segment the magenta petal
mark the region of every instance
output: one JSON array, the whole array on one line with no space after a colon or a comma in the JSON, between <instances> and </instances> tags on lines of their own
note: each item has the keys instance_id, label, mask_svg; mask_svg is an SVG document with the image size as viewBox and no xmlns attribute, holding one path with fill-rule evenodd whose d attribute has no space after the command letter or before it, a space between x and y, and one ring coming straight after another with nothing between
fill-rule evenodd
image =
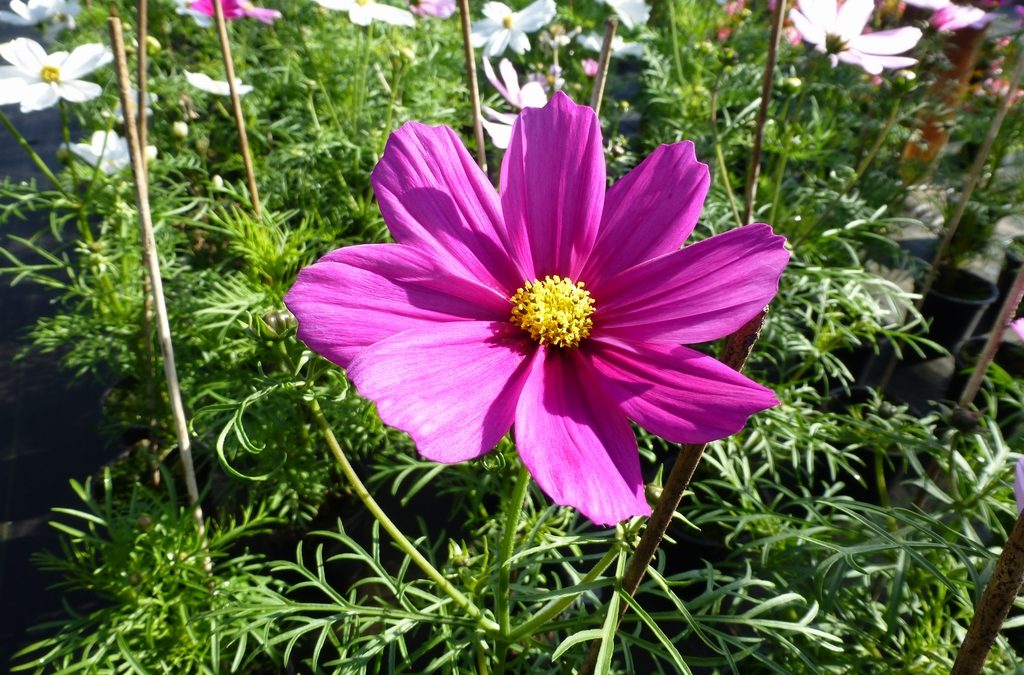
<instances>
[{"instance_id":1,"label":"magenta petal","mask_svg":"<svg viewBox=\"0 0 1024 675\"><path fill-rule=\"evenodd\" d=\"M673 442L698 444L720 439L738 432L752 414L779 404L774 393L713 358L680 345L628 344L591 340L586 345L586 351L602 385L628 417L650 432Z\"/></svg>"},{"instance_id":2,"label":"magenta petal","mask_svg":"<svg viewBox=\"0 0 1024 675\"><path fill-rule=\"evenodd\" d=\"M360 349L410 328L441 322L464 320L507 320L510 305L508 300L493 290L474 282L454 275L424 252L397 244L379 244L348 247L329 253L313 265L303 269L285 298L285 303L298 320L298 337L312 349L345 368Z\"/></svg>"},{"instance_id":3,"label":"magenta petal","mask_svg":"<svg viewBox=\"0 0 1024 675\"><path fill-rule=\"evenodd\" d=\"M371 179L384 219L396 241L432 252L449 267L470 278L478 279L510 296L526 277L516 268L504 246L504 229L498 197L492 185L470 156L454 132L446 127L432 127L410 121L390 136L384 153L374 170Z\"/></svg>"},{"instance_id":4,"label":"magenta petal","mask_svg":"<svg viewBox=\"0 0 1024 675\"><path fill-rule=\"evenodd\" d=\"M596 382L588 364L578 351L548 350L544 356L535 360L521 395L515 418L515 437L520 457L543 491L557 504L574 507L598 525L611 525L633 516L651 514L646 501L635 436L626 418Z\"/></svg>"},{"instance_id":5,"label":"magenta petal","mask_svg":"<svg viewBox=\"0 0 1024 675\"><path fill-rule=\"evenodd\" d=\"M710 182L708 166L696 160L693 142L686 141L659 147L609 190L605 199L602 221L595 246L582 275L588 286L595 287L602 281L629 267L680 248L693 229L701 212Z\"/></svg>"},{"instance_id":6,"label":"magenta petal","mask_svg":"<svg viewBox=\"0 0 1024 675\"><path fill-rule=\"evenodd\" d=\"M545 107L524 109L515 122L510 143L503 160L500 179L502 208L515 258L529 280L555 274L577 279L596 239L604 201L606 176L601 131L596 115L590 107L577 105L562 92L557 92Z\"/></svg>"},{"instance_id":7,"label":"magenta petal","mask_svg":"<svg viewBox=\"0 0 1024 675\"><path fill-rule=\"evenodd\" d=\"M492 449L511 426L520 392L529 370L530 356L538 351L505 322L455 322L427 326L403 332L361 351L349 367L348 374L361 395L376 402L380 417L385 423L409 433L422 456L435 461L450 463L476 458Z\"/></svg>"},{"instance_id":8,"label":"magenta petal","mask_svg":"<svg viewBox=\"0 0 1024 675\"><path fill-rule=\"evenodd\" d=\"M785 238L774 234L767 224L753 224L722 233L629 269L610 280L596 292L593 337L613 337L631 341L650 341L680 343L697 343L717 339L733 332L766 307L777 292L779 279L789 259L789 253L784 249Z\"/></svg>"}]
</instances>

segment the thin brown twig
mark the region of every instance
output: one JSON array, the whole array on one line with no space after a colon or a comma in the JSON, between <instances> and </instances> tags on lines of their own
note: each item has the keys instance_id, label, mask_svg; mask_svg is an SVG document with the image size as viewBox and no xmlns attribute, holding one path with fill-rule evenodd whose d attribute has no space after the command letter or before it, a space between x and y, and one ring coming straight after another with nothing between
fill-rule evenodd
<instances>
[{"instance_id":1,"label":"thin brown twig","mask_svg":"<svg viewBox=\"0 0 1024 675\"><path fill-rule=\"evenodd\" d=\"M638 545L630 560L622 581L622 590L631 596L635 594L670 524L683 495L690 483L707 445L682 445ZM759 335L768 310L766 308L728 338L721 354L721 361L736 371L742 371ZM593 672L600 649L600 640L594 640L580 670L580 675L589 675ZM629 606L622 603L617 623L621 620Z\"/></svg>"},{"instance_id":2,"label":"thin brown twig","mask_svg":"<svg viewBox=\"0 0 1024 675\"><path fill-rule=\"evenodd\" d=\"M473 127L476 146L477 162L482 171L486 173L487 169L486 151L481 112L481 106L478 77L474 50L472 45L471 18L468 0L459 0L459 10L466 65L468 84L470 92Z\"/></svg>"},{"instance_id":3,"label":"thin brown twig","mask_svg":"<svg viewBox=\"0 0 1024 675\"><path fill-rule=\"evenodd\" d=\"M205 527L191 451L191 444L180 389L174 357L173 345L165 301L149 202L148 183L143 166L146 155L139 144L129 71L127 66L121 20L111 16L108 21L122 108L125 120L125 130L129 147L143 251L153 296L158 338L162 354L169 401L177 436L188 496L201 539L205 547ZM208 572L211 564L208 556L205 561Z\"/></svg>"},{"instance_id":4,"label":"thin brown twig","mask_svg":"<svg viewBox=\"0 0 1024 675\"><path fill-rule=\"evenodd\" d=\"M598 70L594 81L590 104L595 113L599 114L603 98L612 51L612 44L618 25L618 21L615 17L607 19L598 65Z\"/></svg>"},{"instance_id":5,"label":"thin brown twig","mask_svg":"<svg viewBox=\"0 0 1024 675\"><path fill-rule=\"evenodd\" d=\"M232 105L233 114L236 122L236 127L251 200L254 212L257 217L261 217L261 204L256 182L254 168L248 140L244 116L238 92L229 38L221 0L214 0L215 19Z\"/></svg>"},{"instance_id":6,"label":"thin brown twig","mask_svg":"<svg viewBox=\"0 0 1024 675\"><path fill-rule=\"evenodd\" d=\"M137 106L139 146L143 151L147 147L148 125L147 113L148 61L147 45L148 37L148 0L137 0L137 25L136 29L138 46L137 51ZM148 164L143 161L143 169L148 173Z\"/></svg>"},{"instance_id":7,"label":"thin brown twig","mask_svg":"<svg viewBox=\"0 0 1024 675\"><path fill-rule=\"evenodd\" d=\"M769 46L762 84L761 99L756 123L750 162L747 172L745 191L745 202L743 218L743 224L749 224L755 207L758 180L760 173L760 166L764 129L770 104L775 70L782 27L785 15L785 9L789 3L778 1L773 12Z\"/></svg>"}]
</instances>

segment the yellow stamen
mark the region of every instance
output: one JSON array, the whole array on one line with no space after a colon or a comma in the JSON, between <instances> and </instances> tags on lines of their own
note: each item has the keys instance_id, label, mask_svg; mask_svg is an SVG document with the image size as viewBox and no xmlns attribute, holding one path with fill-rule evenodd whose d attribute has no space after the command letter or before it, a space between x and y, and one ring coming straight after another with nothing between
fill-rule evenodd
<instances>
[{"instance_id":1,"label":"yellow stamen","mask_svg":"<svg viewBox=\"0 0 1024 675\"><path fill-rule=\"evenodd\" d=\"M512 15L508 15L503 18L502 22L503 26L507 29L512 29L514 21Z\"/></svg>"},{"instance_id":2,"label":"yellow stamen","mask_svg":"<svg viewBox=\"0 0 1024 675\"><path fill-rule=\"evenodd\" d=\"M593 298L581 282L574 283L568 279L556 275L526 283L509 299L513 305L510 322L526 330L535 341L557 347L577 348L582 340L588 337L593 327L591 316L595 310Z\"/></svg>"},{"instance_id":3,"label":"yellow stamen","mask_svg":"<svg viewBox=\"0 0 1024 675\"><path fill-rule=\"evenodd\" d=\"M41 71L40 76L43 81L49 83L60 82L60 69L55 66L45 65Z\"/></svg>"}]
</instances>

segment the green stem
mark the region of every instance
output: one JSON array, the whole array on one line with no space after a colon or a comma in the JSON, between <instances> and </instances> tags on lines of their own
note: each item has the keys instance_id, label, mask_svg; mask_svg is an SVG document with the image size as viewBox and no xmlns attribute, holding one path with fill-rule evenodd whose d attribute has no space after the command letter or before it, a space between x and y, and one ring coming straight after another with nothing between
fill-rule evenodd
<instances>
[{"instance_id":1,"label":"green stem","mask_svg":"<svg viewBox=\"0 0 1024 675\"><path fill-rule=\"evenodd\" d=\"M723 150L717 128L717 99L722 73L721 70L716 78L712 92L710 118L715 152L718 169L730 207L738 226L742 227L744 223L731 187Z\"/></svg>"},{"instance_id":2,"label":"green stem","mask_svg":"<svg viewBox=\"0 0 1024 675\"><path fill-rule=\"evenodd\" d=\"M65 190L57 178L20 132L14 126L6 115L0 110L0 120L19 144L26 152L36 166L53 185L65 198L70 199L70 195Z\"/></svg>"},{"instance_id":3,"label":"green stem","mask_svg":"<svg viewBox=\"0 0 1024 675\"><path fill-rule=\"evenodd\" d=\"M356 495L392 538L403 552L464 611L477 622L483 630L493 635L500 635L500 627L496 622L484 616L478 607L457 589L423 556L380 507L370 494L345 455L326 419L317 400L313 398L310 402L310 407L333 455Z\"/></svg>"},{"instance_id":4,"label":"green stem","mask_svg":"<svg viewBox=\"0 0 1024 675\"><path fill-rule=\"evenodd\" d=\"M782 154L777 161L773 178L774 189L770 212L767 222L771 224L776 224L776 216L781 194L782 184L789 153L792 136L792 126L788 121L790 106L793 97L787 97L780 118L781 123L785 126L783 138Z\"/></svg>"},{"instance_id":5,"label":"green stem","mask_svg":"<svg viewBox=\"0 0 1024 675\"><path fill-rule=\"evenodd\" d=\"M71 144L69 123L67 109L62 99L58 103L61 119L62 133L65 147L70 150ZM76 195L80 194L80 189L78 173L74 161L70 161L68 165L71 173L75 192Z\"/></svg>"},{"instance_id":6,"label":"green stem","mask_svg":"<svg viewBox=\"0 0 1024 675\"><path fill-rule=\"evenodd\" d=\"M570 595L554 599L538 611L530 618L509 633L508 639L513 642L533 634L544 627L549 621L563 612L575 601L578 595ZM619 546L613 545L609 550L578 583L585 584L595 581L615 560L619 552Z\"/></svg>"},{"instance_id":7,"label":"green stem","mask_svg":"<svg viewBox=\"0 0 1024 675\"><path fill-rule=\"evenodd\" d=\"M510 604L509 600L511 576L511 567L508 563L513 551L516 533L528 490L530 475L524 466L520 466L515 485L507 505L504 535L501 542L498 558L498 581L495 599L495 613L502 635L508 635L511 631ZM495 669L496 674L504 672L508 643L505 639L498 641L497 652L499 661Z\"/></svg>"}]
</instances>

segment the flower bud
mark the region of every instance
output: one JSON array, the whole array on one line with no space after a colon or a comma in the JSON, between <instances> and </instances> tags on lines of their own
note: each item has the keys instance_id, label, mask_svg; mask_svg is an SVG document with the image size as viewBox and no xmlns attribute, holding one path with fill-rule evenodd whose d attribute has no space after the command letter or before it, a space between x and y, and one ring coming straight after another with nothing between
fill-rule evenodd
<instances>
[{"instance_id":1,"label":"flower bud","mask_svg":"<svg viewBox=\"0 0 1024 675\"><path fill-rule=\"evenodd\" d=\"M896 72L893 81L893 85L896 90L903 93L913 90L916 86L916 75L913 71L904 69Z\"/></svg>"},{"instance_id":2,"label":"flower bud","mask_svg":"<svg viewBox=\"0 0 1024 675\"><path fill-rule=\"evenodd\" d=\"M259 319L256 327L258 336L262 338L275 340L284 338L292 334L297 326L297 322L293 314L286 309L276 309L264 313Z\"/></svg>"},{"instance_id":3,"label":"flower bud","mask_svg":"<svg viewBox=\"0 0 1024 675\"><path fill-rule=\"evenodd\" d=\"M224 185L224 181L222 177L218 174L211 177L211 183L215 189L223 189Z\"/></svg>"},{"instance_id":4,"label":"flower bud","mask_svg":"<svg viewBox=\"0 0 1024 675\"><path fill-rule=\"evenodd\" d=\"M147 35L146 40L147 54L151 56L158 54L162 49L162 45L156 38L151 35Z\"/></svg>"},{"instance_id":5,"label":"flower bud","mask_svg":"<svg viewBox=\"0 0 1024 675\"><path fill-rule=\"evenodd\" d=\"M172 129L172 133L176 138L184 140L188 135L189 130L188 126L185 122L181 121L173 122Z\"/></svg>"},{"instance_id":6,"label":"flower bud","mask_svg":"<svg viewBox=\"0 0 1024 675\"><path fill-rule=\"evenodd\" d=\"M137 520L137 525L140 529L145 530L149 529L152 525L153 521L151 517L147 515L141 515Z\"/></svg>"},{"instance_id":7,"label":"flower bud","mask_svg":"<svg viewBox=\"0 0 1024 675\"><path fill-rule=\"evenodd\" d=\"M803 84L801 79L797 77L788 77L782 79L779 85L781 93L791 96L800 92Z\"/></svg>"}]
</instances>

